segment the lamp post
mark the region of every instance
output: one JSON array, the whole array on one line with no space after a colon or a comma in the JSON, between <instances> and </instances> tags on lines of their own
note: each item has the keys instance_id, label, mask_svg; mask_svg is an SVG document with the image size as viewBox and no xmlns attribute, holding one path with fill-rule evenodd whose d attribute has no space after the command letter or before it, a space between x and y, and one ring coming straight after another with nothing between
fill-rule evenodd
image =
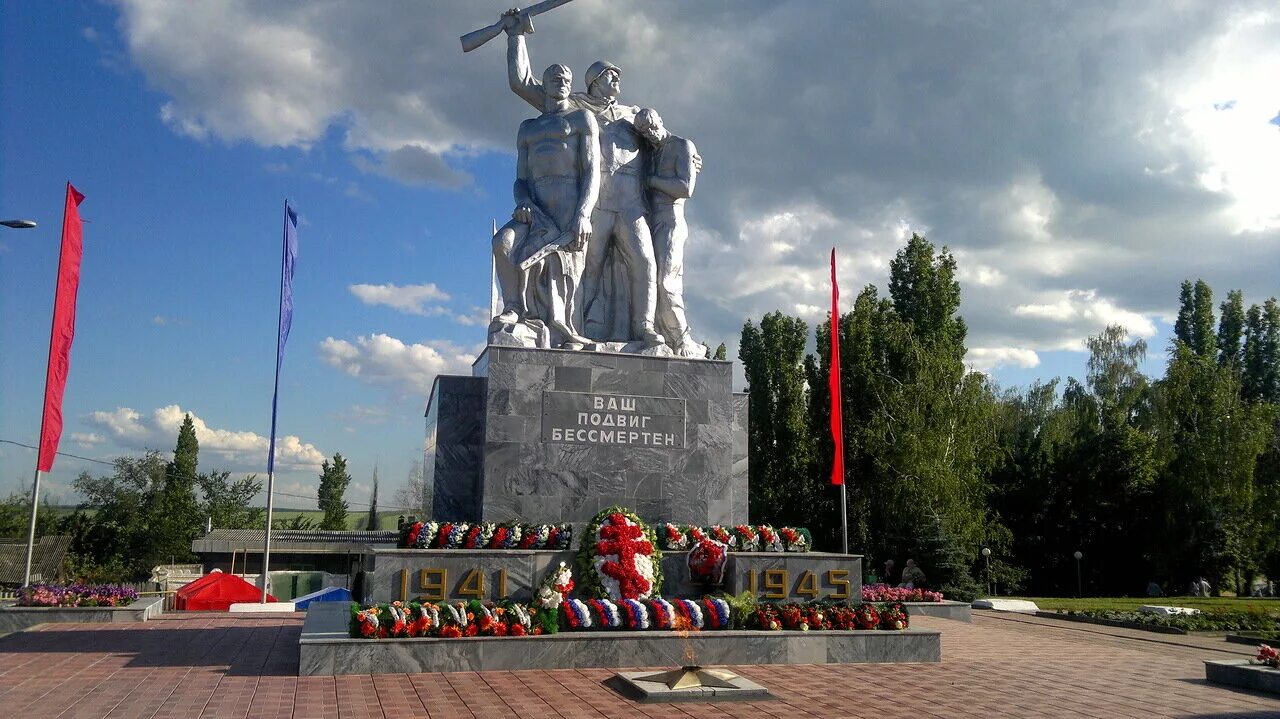
<instances>
[{"instance_id":1,"label":"lamp post","mask_svg":"<svg viewBox=\"0 0 1280 719\"><path fill-rule=\"evenodd\" d=\"M987 584L987 591L988 595L993 594L992 587L992 580L990 560L991 550L989 547L982 547L981 552L986 564Z\"/></svg>"},{"instance_id":2,"label":"lamp post","mask_svg":"<svg viewBox=\"0 0 1280 719\"><path fill-rule=\"evenodd\" d=\"M1076 550L1073 555L1076 561L1077 577L1077 598L1082 596L1081 562L1083 554L1080 550Z\"/></svg>"},{"instance_id":3,"label":"lamp post","mask_svg":"<svg viewBox=\"0 0 1280 719\"><path fill-rule=\"evenodd\" d=\"M34 228L38 225L35 221L27 219L12 219L0 221L0 225L15 229L27 229Z\"/></svg>"}]
</instances>

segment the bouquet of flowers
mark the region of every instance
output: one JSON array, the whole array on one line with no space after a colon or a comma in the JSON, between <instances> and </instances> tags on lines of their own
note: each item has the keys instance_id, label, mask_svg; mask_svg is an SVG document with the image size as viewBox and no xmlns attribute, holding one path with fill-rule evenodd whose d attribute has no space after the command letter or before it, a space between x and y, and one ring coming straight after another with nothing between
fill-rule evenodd
<instances>
[{"instance_id":1,"label":"bouquet of flowers","mask_svg":"<svg viewBox=\"0 0 1280 719\"><path fill-rule=\"evenodd\" d=\"M493 535L495 529L495 525L491 523L478 523L473 525L468 529L463 537L461 544L461 548L466 549L478 549L487 546Z\"/></svg>"},{"instance_id":2,"label":"bouquet of flowers","mask_svg":"<svg viewBox=\"0 0 1280 719\"><path fill-rule=\"evenodd\" d=\"M706 533L708 537L728 546L733 547L735 543L735 537L729 530L722 526L717 524L707 528Z\"/></svg>"},{"instance_id":3,"label":"bouquet of flowers","mask_svg":"<svg viewBox=\"0 0 1280 719\"><path fill-rule=\"evenodd\" d=\"M671 603L675 611L675 616L673 620L673 627L687 631L701 630L705 625L705 621L703 609L696 600L685 599L675 599Z\"/></svg>"},{"instance_id":4,"label":"bouquet of flowers","mask_svg":"<svg viewBox=\"0 0 1280 719\"><path fill-rule=\"evenodd\" d=\"M521 549L541 549L545 547L547 540L550 535L550 525L538 525L526 527L517 546Z\"/></svg>"},{"instance_id":5,"label":"bouquet of flowers","mask_svg":"<svg viewBox=\"0 0 1280 719\"><path fill-rule=\"evenodd\" d=\"M1268 667L1280 669L1280 651L1268 645L1263 644L1258 646L1258 652L1256 661Z\"/></svg>"},{"instance_id":6,"label":"bouquet of flowers","mask_svg":"<svg viewBox=\"0 0 1280 719\"><path fill-rule=\"evenodd\" d=\"M908 601L923 602L941 602L945 599L941 592L919 589L898 588L882 583L863 585L862 592L862 601L867 602L884 602L889 601L904 602Z\"/></svg>"},{"instance_id":7,"label":"bouquet of flowers","mask_svg":"<svg viewBox=\"0 0 1280 719\"><path fill-rule=\"evenodd\" d=\"M379 618L379 610L376 606L367 609L353 612L352 620L355 625L354 633L361 637L370 638L377 637L382 628ZM357 605L353 604L353 608Z\"/></svg>"},{"instance_id":8,"label":"bouquet of flowers","mask_svg":"<svg viewBox=\"0 0 1280 719\"><path fill-rule=\"evenodd\" d=\"M759 525L757 530L762 550L768 552L781 552L785 549L781 539L775 529L768 525Z\"/></svg>"},{"instance_id":9,"label":"bouquet of flowers","mask_svg":"<svg viewBox=\"0 0 1280 719\"><path fill-rule=\"evenodd\" d=\"M655 597L645 602L648 608L651 624L654 629L665 630L672 628L675 615L675 609L671 604L661 597Z\"/></svg>"},{"instance_id":10,"label":"bouquet of flowers","mask_svg":"<svg viewBox=\"0 0 1280 719\"><path fill-rule=\"evenodd\" d=\"M880 623L880 615L876 608L873 604L865 603L860 605L854 610L858 628L866 630L876 629Z\"/></svg>"},{"instance_id":11,"label":"bouquet of flowers","mask_svg":"<svg viewBox=\"0 0 1280 719\"><path fill-rule=\"evenodd\" d=\"M704 597L701 601L704 618L704 628L709 629L726 629L730 627L731 615L729 605L725 600L717 597Z\"/></svg>"},{"instance_id":12,"label":"bouquet of flowers","mask_svg":"<svg viewBox=\"0 0 1280 719\"><path fill-rule=\"evenodd\" d=\"M785 551L792 552L805 552L810 550L810 542L807 530L800 529L789 527L784 527L778 530L778 534L782 540L785 547Z\"/></svg>"},{"instance_id":13,"label":"bouquet of flowers","mask_svg":"<svg viewBox=\"0 0 1280 719\"><path fill-rule=\"evenodd\" d=\"M532 616L528 608L521 604L504 600L495 611L499 613L505 623L505 636L524 636L534 632Z\"/></svg>"},{"instance_id":14,"label":"bouquet of flowers","mask_svg":"<svg viewBox=\"0 0 1280 719\"><path fill-rule=\"evenodd\" d=\"M733 533L736 540L737 547L740 551L749 552L759 551L760 543L759 532L750 525L740 524L733 527Z\"/></svg>"},{"instance_id":15,"label":"bouquet of flowers","mask_svg":"<svg viewBox=\"0 0 1280 719\"><path fill-rule=\"evenodd\" d=\"M548 536L545 543L546 549L564 550L569 549L571 545L572 533L572 525L563 522L562 524L550 525L548 529Z\"/></svg>"},{"instance_id":16,"label":"bouquet of flowers","mask_svg":"<svg viewBox=\"0 0 1280 719\"><path fill-rule=\"evenodd\" d=\"M858 628L858 623L855 610L847 605L837 604L827 608L826 613L832 629L843 630L853 630Z\"/></svg>"},{"instance_id":17,"label":"bouquet of flowers","mask_svg":"<svg viewBox=\"0 0 1280 719\"><path fill-rule=\"evenodd\" d=\"M807 620L806 613L798 604L782 604L778 606L778 616L783 628L789 630L797 630L806 631L810 628Z\"/></svg>"},{"instance_id":18,"label":"bouquet of flowers","mask_svg":"<svg viewBox=\"0 0 1280 719\"><path fill-rule=\"evenodd\" d=\"M456 549L461 547L464 540L470 529L469 523L452 523L446 522L441 525L437 538L432 546L436 548L451 549Z\"/></svg>"},{"instance_id":19,"label":"bouquet of flowers","mask_svg":"<svg viewBox=\"0 0 1280 719\"><path fill-rule=\"evenodd\" d=\"M689 547L689 538L684 528L671 523L665 523L660 531L663 548L669 551L683 551Z\"/></svg>"},{"instance_id":20,"label":"bouquet of flowers","mask_svg":"<svg viewBox=\"0 0 1280 719\"><path fill-rule=\"evenodd\" d=\"M804 621L809 629L820 630L832 629L832 623L829 614L822 607L815 605L810 605L804 608Z\"/></svg>"},{"instance_id":21,"label":"bouquet of flowers","mask_svg":"<svg viewBox=\"0 0 1280 719\"><path fill-rule=\"evenodd\" d=\"M615 602L605 599L590 599L586 603L589 609L592 621L598 629L615 629L622 626L623 618L618 606Z\"/></svg>"},{"instance_id":22,"label":"bouquet of flowers","mask_svg":"<svg viewBox=\"0 0 1280 719\"><path fill-rule=\"evenodd\" d=\"M904 605L900 602L892 602L885 606L880 613L880 628L890 630L898 630L907 629L909 624L908 614Z\"/></svg>"},{"instance_id":23,"label":"bouquet of flowers","mask_svg":"<svg viewBox=\"0 0 1280 719\"><path fill-rule=\"evenodd\" d=\"M402 548L414 548L418 535L421 531L423 524L422 522L414 522L412 523L406 523L401 526L397 543L397 547Z\"/></svg>"},{"instance_id":24,"label":"bouquet of flowers","mask_svg":"<svg viewBox=\"0 0 1280 719\"><path fill-rule=\"evenodd\" d=\"M708 538L708 536L704 530L695 526L688 526L688 538L690 543L694 544Z\"/></svg>"},{"instance_id":25,"label":"bouquet of flowers","mask_svg":"<svg viewBox=\"0 0 1280 719\"><path fill-rule=\"evenodd\" d=\"M687 563L691 580L709 585L722 585L728 556L728 546L718 541L707 538L697 542L687 556Z\"/></svg>"},{"instance_id":26,"label":"bouquet of flowers","mask_svg":"<svg viewBox=\"0 0 1280 719\"><path fill-rule=\"evenodd\" d=\"M633 630L646 630L651 627L651 623L649 607L646 601L633 599L623 599L616 604L623 615L623 623L626 629Z\"/></svg>"},{"instance_id":27,"label":"bouquet of flowers","mask_svg":"<svg viewBox=\"0 0 1280 719\"><path fill-rule=\"evenodd\" d=\"M771 631L778 631L782 629L782 625L776 605L768 603L759 603L749 617L748 625L754 628Z\"/></svg>"},{"instance_id":28,"label":"bouquet of flowers","mask_svg":"<svg viewBox=\"0 0 1280 719\"><path fill-rule=\"evenodd\" d=\"M562 609L567 627L572 630L589 629L594 625L590 609L585 602L577 599L566 599L562 604Z\"/></svg>"},{"instance_id":29,"label":"bouquet of flowers","mask_svg":"<svg viewBox=\"0 0 1280 719\"><path fill-rule=\"evenodd\" d=\"M522 535L522 526L518 524L500 524L495 527L491 538L487 546L488 548L499 549L505 549L514 548L519 542Z\"/></svg>"}]
</instances>

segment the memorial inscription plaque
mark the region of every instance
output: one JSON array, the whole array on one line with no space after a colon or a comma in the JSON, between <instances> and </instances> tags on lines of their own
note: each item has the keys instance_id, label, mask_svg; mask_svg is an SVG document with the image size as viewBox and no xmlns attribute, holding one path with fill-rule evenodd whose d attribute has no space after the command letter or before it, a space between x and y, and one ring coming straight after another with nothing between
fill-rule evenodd
<instances>
[{"instance_id":1,"label":"memorial inscription plaque","mask_svg":"<svg viewBox=\"0 0 1280 719\"><path fill-rule=\"evenodd\" d=\"M544 391L541 436L544 443L677 448L685 448L685 400L673 398L553 391Z\"/></svg>"}]
</instances>

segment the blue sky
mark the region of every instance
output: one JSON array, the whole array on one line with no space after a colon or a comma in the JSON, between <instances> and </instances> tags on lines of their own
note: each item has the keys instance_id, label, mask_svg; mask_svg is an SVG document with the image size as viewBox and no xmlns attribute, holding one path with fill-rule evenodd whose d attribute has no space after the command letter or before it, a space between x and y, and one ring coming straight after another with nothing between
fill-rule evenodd
<instances>
[{"instance_id":1,"label":"blue sky","mask_svg":"<svg viewBox=\"0 0 1280 719\"><path fill-rule=\"evenodd\" d=\"M0 439L34 445L38 430L63 192L68 179L84 194L85 252L62 450L101 459L149 447L171 452L182 408L201 419L202 469L262 472L269 426L283 200L289 198L301 215L294 325L282 372L279 435L293 437L277 464L282 491L312 496L319 458L342 452L357 480L347 498L364 502L375 462L387 497L420 454L424 395L435 372L463 372L482 343L489 296L488 226L510 215L514 129L533 112L506 89L501 40L463 56L456 36L492 21L502 3L177 3L125 0L106 3L6 3L0 10L0 216L35 218L38 229L0 231ZM623 100L661 108L671 130L694 138L708 163L690 206L688 289L691 322L705 341L735 343L742 322L777 307L819 322L826 304L826 248L840 247L843 295L887 281L887 262L911 230L951 247L960 261L973 364L1007 387L1084 372L1083 338L1119 321L1150 343L1148 372L1160 373L1180 279L1203 276L1220 293L1239 286L1251 303L1278 293L1280 211L1273 199L1280 165L1278 13L1267 3L1188 4L1181 13L1162 13L1160 3L1039 8L857 7L840 3L619 4L579 0L541 18L529 42L535 66L562 60L579 69L605 55L624 67ZM34 452L0 442L0 493L30 481ZM49 477L52 494L71 500L70 481L83 469L104 470L64 456Z\"/></svg>"}]
</instances>

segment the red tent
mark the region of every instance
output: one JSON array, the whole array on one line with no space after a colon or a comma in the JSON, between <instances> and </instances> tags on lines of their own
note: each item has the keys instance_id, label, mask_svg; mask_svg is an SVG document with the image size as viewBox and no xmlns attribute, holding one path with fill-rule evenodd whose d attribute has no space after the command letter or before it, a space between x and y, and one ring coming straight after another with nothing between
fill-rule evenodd
<instances>
[{"instance_id":1,"label":"red tent","mask_svg":"<svg viewBox=\"0 0 1280 719\"><path fill-rule=\"evenodd\" d=\"M238 576L215 571L181 588L175 595L175 608L181 610L208 610L227 611L232 603L249 602L258 602L261 598L261 590ZM271 602L279 601L269 594L266 601Z\"/></svg>"}]
</instances>

